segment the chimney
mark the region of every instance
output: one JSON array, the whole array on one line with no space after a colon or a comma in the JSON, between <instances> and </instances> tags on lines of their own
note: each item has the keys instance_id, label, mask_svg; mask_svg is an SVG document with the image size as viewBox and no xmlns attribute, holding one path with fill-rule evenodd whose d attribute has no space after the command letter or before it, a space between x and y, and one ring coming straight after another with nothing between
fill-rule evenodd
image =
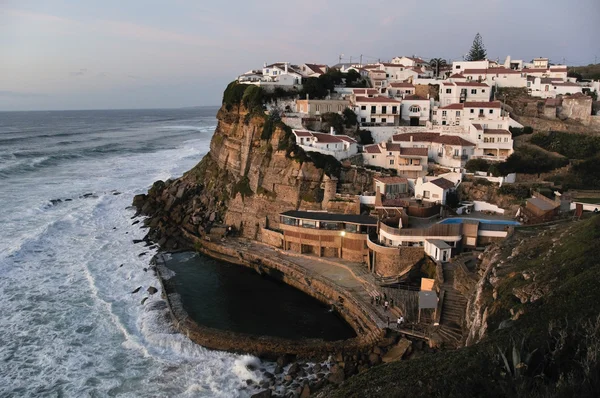
<instances>
[{"instance_id":1,"label":"chimney","mask_svg":"<svg viewBox=\"0 0 600 398\"><path fill-rule=\"evenodd\" d=\"M288 74L288 62L286 62L285 65L285 74Z\"/></svg>"},{"instance_id":2,"label":"chimney","mask_svg":"<svg viewBox=\"0 0 600 398\"><path fill-rule=\"evenodd\" d=\"M335 131L333 126L331 126L330 129L330 135L335 135Z\"/></svg>"},{"instance_id":3,"label":"chimney","mask_svg":"<svg viewBox=\"0 0 600 398\"><path fill-rule=\"evenodd\" d=\"M307 92L306 96L306 100L309 100L309 95Z\"/></svg>"},{"instance_id":4,"label":"chimney","mask_svg":"<svg viewBox=\"0 0 600 398\"><path fill-rule=\"evenodd\" d=\"M266 68L267 64L267 63L265 60L263 67Z\"/></svg>"},{"instance_id":5,"label":"chimney","mask_svg":"<svg viewBox=\"0 0 600 398\"><path fill-rule=\"evenodd\" d=\"M411 134L410 138L410 142L413 142L413 137Z\"/></svg>"}]
</instances>

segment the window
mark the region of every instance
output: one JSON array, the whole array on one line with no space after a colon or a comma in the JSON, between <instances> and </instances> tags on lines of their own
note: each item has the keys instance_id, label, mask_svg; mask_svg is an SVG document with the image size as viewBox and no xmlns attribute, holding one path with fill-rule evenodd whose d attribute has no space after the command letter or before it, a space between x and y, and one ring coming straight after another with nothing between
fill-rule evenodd
<instances>
[{"instance_id":1,"label":"window","mask_svg":"<svg viewBox=\"0 0 600 398\"><path fill-rule=\"evenodd\" d=\"M390 165L394 165L394 160L392 159L390 159L389 162Z\"/></svg>"},{"instance_id":2,"label":"window","mask_svg":"<svg viewBox=\"0 0 600 398\"><path fill-rule=\"evenodd\" d=\"M366 118L362 117L364 118L361 118L361 122L363 123L366 122Z\"/></svg>"},{"instance_id":3,"label":"window","mask_svg":"<svg viewBox=\"0 0 600 398\"><path fill-rule=\"evenodd\" d=\"M437 111L433 111L433 116L436 116L437 115Z\"/></svg>"},{"instance_id":4,"label":"window","mask_svg":"<svg viewBox=\"0 0 600 398\"><path fill-rule=\"evenodd\" d=\"M509 141L507 136L506 138L505 136L504 141L504 142L508 142Z\"/></svg>"},{"instance_id":5,"label":"window","mask_svg":"<svg viewBox=\"0 0 600 398\"><path fill-rule=\"evenodd\" d=\"M482 89L481 92L484 93L485 93L485 89Z\"/></svg>"},{"instance_id":6,"label":"window","mask_svg":"<svg viewBox=\"0 0 600 398\"><path fill-rule=\"evenodd\" d=\"M470 112L471 114L474 113L474 109L470 109Z\"/></svg>"},{"instance_id":7,"label":"window","mask_svg":"<svg viewBox=\"0 0 600 398\"><path fill-rule=\"evenodd\" d=\"M361 108L361 110L366 110L366 105L362 105Z\"/></svg>"},{"instance_id":8,"label":"window","mask_svg":"<svg viewBox=\"0 0 600 398\"><path fill-rule=\"evenodd\" d=\"M381 121L382 123L386 123L386 118L382 118Z\"/></svg>"},{"instance_id":9,"label":"window","mask_svg":"<svg viewBox=\"0 0 600 398\"><path fill-rule=\"evenodd\" d=\"M456 69L460 69L462 67L460 65L456 65Z\"/></svg>"},{"instance_id":10,"label":"window","mask_svg":"<svg viewBox=\"0 0 600 398\"><path fill-rule=\"evenodd\" d=\"M371 114L375 114L376 112L376 106L371 106Z\"/></svg>"},{"instance_id":11,"label":"window","mask_svg":"<svg viewBox=\"0 0 600 398\"><path fill-rule=\"evenodd\" d=\"M423 191L423 198L429 198L430 196L430 191Z\"/></svg>"},{"instance_id":12,"label":"window","mask_svg":"<svg viewBox=\"0 0 600 398\"><path fill-rule=\"evenodd\" d=\"M447 122L444 120L442 121L442 125L446 125Z\"/></svg>"},{"instance_id":13,"label":"window","mask_svg":"<svg viewBox=\"0 0 600 398\"><path fill-rule=\"evenodd\" d=\"M460 111L456 111L456 116L459 117L460 115Z\"/></svg>"},{"instance_id":14,"label":"window","mask_svg":"<svg viewBox=\"0 0 600 398\"><path fill-rule=\"evenodd\" d=\"M397 106L392 106L392 114L397 114Z\"/></svg>"},{"instance_id":15,"label":"window","mask_svg":"<svg viewBox=\"0 0 600 398\"><path fill-rule=\"evenodd\" d=\"M329 144L326 144L326 148L329 148Z\"/></svg>"},{"instance_id":16,"label":"window","mask_svg":"<svg viewBox=\"0 0 600 398\"><path fill-rule=\"evenodd\" d=\"M472 89L471 92L471 94L476 94L477 92L477 90L476 89Z\"/></svg>"},{"instance_id":17,"label":"window","mask_svg":"<svg viewBox=\"0 0 600 398\"><path fill-rule=\"evenodd\" d=\"M376 157L376 155L372 155L372 159L375 159Z\"/></svg>"},{"instance_id":18,"label":"window","mask_svg":"<svg viewBox=\"0 0 600 398\"><path fill-rule=\"evenodd\" d=\"M375 123L376 121L376 119L374 118L372 118L370 119L371 123Z\"/></svg>"},{"instance_id":19,"label":"window","mask_svg":"<svg viewBox=\"0 0 600 398\"><path fill-rule=\"evenodd\" d=\"M478 139L481 140L481 135L478 135Z\"/></svg>"},{"instance_id":20,"label":"window","mask_svg":"<svg viewBox=\"0 0 600 398\"><path fill-rule=\"evenodd\" d=\"M392 152L388 152L389 156L392 156Z\"/></svg>"},{"instance_id":21,"label":"window","mask_svg":"<svg viewBox=\"0 0 600 398\"><path fill-rule=\"evenodd\" d=\"M452 90L450 89L446 89L446 94L451 94Z\"/></svg>"},{"instance_id":22,"label":"window","mask_svg":"<svg viewBox=\"0 0 600 398\"><path fill-rule=\"evenodd\" d=\"M382 110L381 112L382 114L386 114L387 112L387 106L382 106Z\"/></svg>"},{"instance_id":23,"label":"window","mask_svg":"<svg viewBox=\"0 0 600 398\"><path fill-rule=\"evenodd\" d=\"M527 83L527 87L531 87L531 82L528 81Z\"/></svg>"},{"instance_id":24,"label":"window","mask_svg":"<svg viewBox=\"0 0 600 398\"><path fill-rule=\"evenodd\" d=\"M454 152L454 156L459 156L459 154L460 154L458 149L455 149Z\"/></svg>"},{"instance_id":25,"label":"window","mask_svg":"<svg viewBox=\"0 0 600 398\"><path fill-rule=\"evenodd\" d=\"M442 116L447 116L447 111L442 111Z\"/></svg>"},{"instance_id":26,"label":"window","mask_svg":"<svg viewBox=\"0 0 600 398\"><path fill-rule=\"evenodd\" d=\"M484 114L484 110L483 109L479 109L479 114L480 116Z\"/></svg>"},{"instance_id":27,"label":"window","mask_svg":"<svg viewBox=\"0 0 600 398\"><path fill-rule=\"evenodd\" d=\"M412 105L409 109L410 112L420 112L420 107L417 105Z\"/></svg>"},{"instance_id":28,"label":"window","mask_svg":"<svg viewBox=\"0 0 600 398\"><path fill-rule=\"evenodd\" d=\"M489 114L493 114L493 109L490 109L489 112Z\"/></svg>"}]
</instances>

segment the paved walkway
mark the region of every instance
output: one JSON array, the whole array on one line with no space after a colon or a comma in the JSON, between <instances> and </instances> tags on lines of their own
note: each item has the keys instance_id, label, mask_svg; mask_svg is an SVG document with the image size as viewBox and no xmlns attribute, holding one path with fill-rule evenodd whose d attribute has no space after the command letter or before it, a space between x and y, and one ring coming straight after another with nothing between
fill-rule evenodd
<instances>
[{"instance_id":1,"label":"paved walkway","mask_svg":"<svg viewBox=\"0 0 600 398\"><path fill-rule=\"evenodd\" d=\"M307 275L316 274L341 287L352 295L372 316L380 328L388 327L388 317L390 327L395 328L395 322L400 313L395 308L385 311L382 305L372 304L372 295L377 294L382 294L383 290L379 288L374 276L367 270L363 264L339 259L322 258L285 251L273 247L259 242L237 238L227 240L224 244L243 252L262 253L270 258L279 258L293 263L307 271Z\"/></svg>"}]
</instances>

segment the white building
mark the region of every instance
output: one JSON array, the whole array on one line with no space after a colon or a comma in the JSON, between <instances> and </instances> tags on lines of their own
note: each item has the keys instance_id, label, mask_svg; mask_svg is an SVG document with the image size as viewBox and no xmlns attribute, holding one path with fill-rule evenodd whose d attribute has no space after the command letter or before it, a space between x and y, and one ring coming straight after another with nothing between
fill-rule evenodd
<instances>
[{"instance_id":1,"label":"white building","mask_svg":"<svg viewBox=\"0 0 600 398\"><path fill-rule=\"evenodd\" d=\"M293 89L300 89L302 82L302 74L293 66L289 65L289 63L279 63L268 65L265 64L262 71L254 70L247 72L239 76L238 79L239 83L258 85L268 91L272 91L278 87L288 90Z\"/></svg>"},{"instance_id":2,"label":"white building","mask_svg":"<svg viewBox=\"0 0 600 398\"><path fill-rule=\"evenodd\" d=\"M503 161L514 152L513 148L514 144L511 132L505 128L493 128L492 123L485 125L474 123L470 127L469 132L471 136L476 144L473 155L474 158L480 158L492 161ZM500 122L497 126L504 126Z\"/></svg>"},{"instance_id":3,"label":"white building","mask_svg":"<svg viewBox=\"0 0 600 398\"><path fill-rule=\"evenodd\" d=\"M528 76L527 81L527 89L529 94L534 97L545 98L555 98L559 95L565 95L583 92L583 87L579 84L567 81L566 82L559 78L543 78L531 76Z\"/></svg>"},{"instance_id":4,"label":"white building","mask_svg":"<svg viewBox=\"0 0 600 398\"><path fill-rule=\"evenodd\" d=\"M305 130L293 129L292 131L295 136L297 145L301 147L304 151L311 152L317 152L332 156L339 160L345 159L354 155L358 152L358 146L356 140L346 135L336 135L332 127L330 134L321 133Z\"/></svg>"},{"instance_id":5,"label":"white building","mask_svg":"<svg viewBox=\"0 0 600 398\"><path fill-rule=\"evenodd\" d=\"M451 259L451 254L452 246L449 245L444 241L440 239L426 239L424 243L424 249L425 253L431 257L435 261L439 261L443 263L447 262Z\"/></svg>"},{"instance_id":6,"label":"white building","mask_svg":"<svg viewBox=\"0 0 600 398\"><path fill-rule=\"evenodd\" d=\"M463 70L462 74L466 77L468 81L486 82L489 86L506 87L525 87L526 83L526 77L527 75L524 70L518 70L501 67L495 67L493 68L470 68Z\"/></svg>"},{"instance_id":7,"label":"white building","mask_svg":"<svg viewBox=\"0 0 600 398\"><path fill-rule=\"evenodd\" d=\"M308 77L318 77L328 72L330 68L326 65L316 64L303 64L298 67L299 72L303 74L303 76Z\"/></svg>"},{"instance_id":8,"label":"white building","mask_svg":"<svg viewBox=\"0 0 600 398\"><path fill-rule=\"evenodd\" d=\"M460 82L461 81L453 82L445 81L440 84L440 90L439 94L440 104L444 106L455 103L460 103L468 101L489 101L491 93L490 86L485 83L473 82L474 81Z\"/></svg>"},{"instance_id":9,"label":"white building","mask_svg":"<svg viewBox=\"0 0 600 398\"><path fill-rule=\"evenodd\" d=\"M456 190L456 185L451 181L444 178L435 178L427 181L426 177L417 178L415 185L415 198L428 202L437 202L442 204L446 204L447 193Z\"/></svg>"},{"instance_id":10,"label":"white building","mask_svg":"<svg viewBox=\"0 0 600 398\"><path fill-rule=\"evenodd\" d=\"M433 100L414 95L405 95L402 100L401 105L401 119L410 125L413 126L425 125L430 119L430 114Z\"/></svg>"},{"instance_id":11,"label":"white building","mask_svg":"<svg viewBox=\"0 0 600 398\"><path fill-rule=\"evenodd\" d=\"M467 69L485 69L490 68L492 64L491 64L489 60L482 60L480 61L454 61L452 64L452 73L463 73Z\"/></svg>"},{"instance_id":12,"label":"white building","mask_svg":"<svg viewBox=\"0 0 600 398\"><path fill-rule=\"evenodd\" d=\"M413 84L405 82L393 82L388 84L387 90L389 97L394 98L401 99L406 96L415 94L415 87Z\"/></svg>"},{"instance_id":13,"label":"white building","mask_svg":"<svg viewBox=\"0 0 600 398\"><path fill-rule=\"evenodd\" d=\"M401 102L387 97L382 96L366 97L359 96L354 98L354 112L357 114L359 122L363 125L385 125L396 126L399 124L400 116L400 110Z\"/></svg>"},{"instance_id":14,"label":"white building","mask_svg":"<svg viewBox=\"0 0 600 398\"><path fill-rule=\"evenodd\" d=\"M421 132L417 133L407 133L397 134L392 137L392 143L398 143L402 147L411 148L427 148L428 152L428 158L439 165L451 168L462 168L468 159L474 155L475 144L458 135L444 134L433 132Z\"/></svg>"},{"instance_id":15,"label":"white building","mask_svg":"<svg viewBox=\"0 0 600 398\"><path fill-rule=\"evenodd\" d=\"M384 142L383 143L368 145L363 147L363 165L372 166L396 170L399 175L408 178L416 178L427 175L428 169L428 149L424 148L402 147L400 144Z\"/></svg>"},{"instance_id":16,"label":"white building","mask_svg":"<svg viewBox=\"0 0 600 398\"><path fill-rule=\"evenodd\" d=\"M404 56L400 57L396 57L392 59L391 63L394 64L398 64L403 65L407 67L423 67L428 65L427 62L420 58L416 57L409 57Z\"/></svg>"}]
</instances>

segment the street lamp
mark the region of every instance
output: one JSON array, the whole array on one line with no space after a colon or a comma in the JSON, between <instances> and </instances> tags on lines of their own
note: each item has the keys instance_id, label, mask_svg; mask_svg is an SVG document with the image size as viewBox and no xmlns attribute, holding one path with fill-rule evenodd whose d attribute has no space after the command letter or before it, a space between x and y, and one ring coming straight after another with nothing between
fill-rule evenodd
<instances>
[{"instance_id":1,"label":"street lamp","mask_svg":"<svg viewBox=\"0 0 600 398\"><path fill-rule=\"evenodd\" d=\"M341 231L340 236L341 236L340 253L340 260L343 256L343 241L345 234L346 236L346 231Z\"/></svg>"}]
</instances>

